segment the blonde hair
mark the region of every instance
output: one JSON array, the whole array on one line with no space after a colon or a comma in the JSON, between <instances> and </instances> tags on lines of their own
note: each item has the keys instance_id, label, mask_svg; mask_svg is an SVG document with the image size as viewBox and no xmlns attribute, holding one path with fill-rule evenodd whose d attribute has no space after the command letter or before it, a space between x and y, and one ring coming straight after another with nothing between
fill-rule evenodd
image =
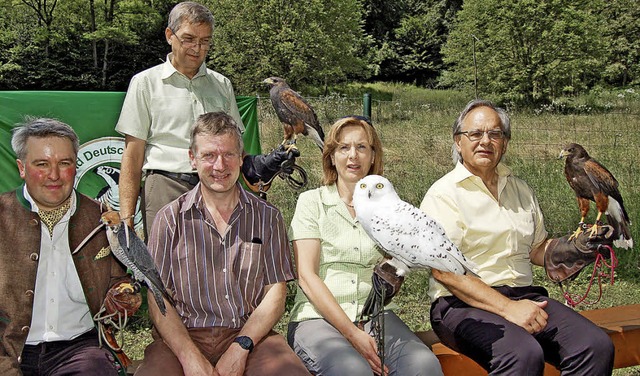
<instances>
[{"instance_id":1,"label":"blonde hair","mask_svg":"<svg viewBox=\"0 0 640 376\"><path fill-rule=\"evenodd\" d=\"M332 156L340 143L339 141L342 131L345 127L352 126L361 127L365 132L369 143L374 153L374 159L367 175L375 174L382 175L383 171L383 154L382 145L380 139L371 123L366 118L359 116L347 116L336 121L332 126L325 140L322 157L323 173L323 184L327 185L331 185L336 183L338 176L336 168L332 163Z\"/></svg>"}]
</instances>

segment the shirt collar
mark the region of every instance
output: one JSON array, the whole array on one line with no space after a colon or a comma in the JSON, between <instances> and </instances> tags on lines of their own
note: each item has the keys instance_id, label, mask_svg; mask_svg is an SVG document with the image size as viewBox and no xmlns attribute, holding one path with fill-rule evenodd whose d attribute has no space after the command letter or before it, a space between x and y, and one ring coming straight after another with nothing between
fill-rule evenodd
<instances>
[{"instance_id":1,"label":"shirt collar","mask_svg":"<svg viewBox=\"0 0 640 376\"><path fill-rule=\"evenodd\" d=\"M171 63L171 58L173 57L173 53L169 53L166 58L165 62L163 64L161 79L166 79L170 77L175 74L181 75L186 78L186 76L178 71ZM206 66L204 61L199 68L197 73L194 75L193 79L202 76L206 74Z\"/></svg>"},{"instance_id":2,"label":"shirt collar","mask_svg":"<svg viewBox=\"0 0 640 376\"><path fill-rule=\"evenodd\" d=\"M26 209L36 213L40 210L35 202L35 201L30 195L28 191L25 183L23 183L21 187L16 191L16 193L18 200ZM73 215L75 213L78 200L78 192L74 189L71 195L71 200L70 207L67 213L63 218Z\"/></svg>"},{"instance_id":3,"label":"shirt collar","mask_svg":"<svg viewBox=\"0 0 640 376\"><path fill-rule=\"evenodd\" d=\"M184 203L180 209L180 212L185 212L194 208L201 210L205 207L202 199L201 186L200 188L201 182L198 183L191 191L187 192ZM239 198L239 206L241 210L245 208L243 207L250 202L246 191L242 187L239 182L236 182L236 188L240 191Z\"/></svg>"},{"instance_id":4,"label":"shirt collar","mask_svg":"<svg viewBox=\"0 0 640 376\"><path fill-rule=\"evenodd\" d=\"M329 206L335 206L339 204L343 200L341 200L337 190L337 184L333 184L329 185L325 185L321 187L321 200L324 205Z\"/></svg>"},{"instance_id":5,"label":"shirt collar","mask_svg":"<svg viewBox=\"0 0 640 376\"><path fill-rule=\"evenodd\" d=\"M475 177L475 175L470 172L462 163L463 162L458 162L455 167L453 171L452 171L455 182L459 183L469 178ZM512 175L512 170L507 166L500 162L496 167L496 171L500 179L502 179L511 175Z\"/></svg>"}]
</instances>

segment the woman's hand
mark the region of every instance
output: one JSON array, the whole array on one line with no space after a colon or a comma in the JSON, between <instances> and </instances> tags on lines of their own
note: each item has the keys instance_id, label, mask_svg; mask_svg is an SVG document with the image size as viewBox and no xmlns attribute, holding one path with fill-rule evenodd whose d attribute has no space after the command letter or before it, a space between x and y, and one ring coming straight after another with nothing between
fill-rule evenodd
<instances>
[{"instance_id":1,"label":"woman's hand","mask_svg":"<svg viewBox=\"0 0 640 376\"><path fill-rule=\"evenodd\" d=\"M352 345L365 359L369 364L374 373L378 375L382 375L382 367L377 350L376 340L364 331L354 326L355 330L346 337ZM384 375L388 375L389 373L388 367L384 365Z\"/></svg>"}]
</instances>

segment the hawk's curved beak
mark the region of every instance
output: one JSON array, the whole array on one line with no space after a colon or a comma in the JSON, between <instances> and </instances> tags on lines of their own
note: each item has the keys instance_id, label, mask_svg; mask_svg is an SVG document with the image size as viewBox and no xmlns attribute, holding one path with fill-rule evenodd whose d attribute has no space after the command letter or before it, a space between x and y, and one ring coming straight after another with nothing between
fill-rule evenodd
<instances>
[{"instance_id":1,"label":"hawk's curved beak","mask_svg":"<svg viewBox=\"0 0 640 376\"><path fill-rule=\"evenodd\" d=\"M560 153L558 157L558 159L561 159L565 157L569 154L566 150L563 149Z\"/></svg>"}]
</instances>

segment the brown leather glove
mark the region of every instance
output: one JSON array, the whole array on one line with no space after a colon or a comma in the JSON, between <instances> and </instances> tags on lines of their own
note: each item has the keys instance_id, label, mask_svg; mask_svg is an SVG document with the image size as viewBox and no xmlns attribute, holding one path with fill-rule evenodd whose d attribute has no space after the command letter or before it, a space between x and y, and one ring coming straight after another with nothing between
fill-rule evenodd
<instances>
[{"instance_id":1,"label":"brown leather glove","mask_svg":"<svg viewBox=\"0 0 640 376\"><path fill-rule=\"evenodd\" d=\"M399 292L404 280L404 276L398 276L396 273L396 268L388 263L389 259L385 259L374 267L374 272L372 278L373 283L375 288L379 289L382 284L385 288L385 296L384 303L385 305L389 304L392 298Z\"/></svg>"},{"instance_id":2,"label":"brown leather glove","mask_svg":"<svg viewBox=\"0 0 640 376\"><path fill-rule=\"evenodd\" d=\"M382 311L385 305L389 304L391 300L399 291L404 280L404 276L397 276L395 267L389 264L389 259L385 259L374 267L374 271L372 275L372 288L364 304L360 319L365 321Z\"/></svg>"},{"instance_id":3,"label":"brown leather glove","mask_svg":"<svg viewBox=\"0 0 640 376\"><path fill-rule=\"evenodd\" d=\"M593 236L590 235L591 226L586 226L583 232L571 239L569 235L559 238L551 240L547 246L544 258L544 266L548 277L555 282L561 282L568 279L575 279L581 270L595 261L598 254L602 254L606 258L611 257L609 249L604 246L612 246L613 241L616 237L615 230L612 226L606 225L599 225L597 233Z\"/></svg>"},{"instance_id":4,"label":"brown leather glove","mask_svg":"<svg viewBox=\"0 0 640 376\"><path fill-rule=\"evenodd\" d=\"M128 282L120 282L109 289L104 301L105 315L109 316L114 314L118 314L124 317L126 312L126 317L132 317L142 304L142 298L140 293L135 291L134 286Z\"/></svg>"}]
</instances>

